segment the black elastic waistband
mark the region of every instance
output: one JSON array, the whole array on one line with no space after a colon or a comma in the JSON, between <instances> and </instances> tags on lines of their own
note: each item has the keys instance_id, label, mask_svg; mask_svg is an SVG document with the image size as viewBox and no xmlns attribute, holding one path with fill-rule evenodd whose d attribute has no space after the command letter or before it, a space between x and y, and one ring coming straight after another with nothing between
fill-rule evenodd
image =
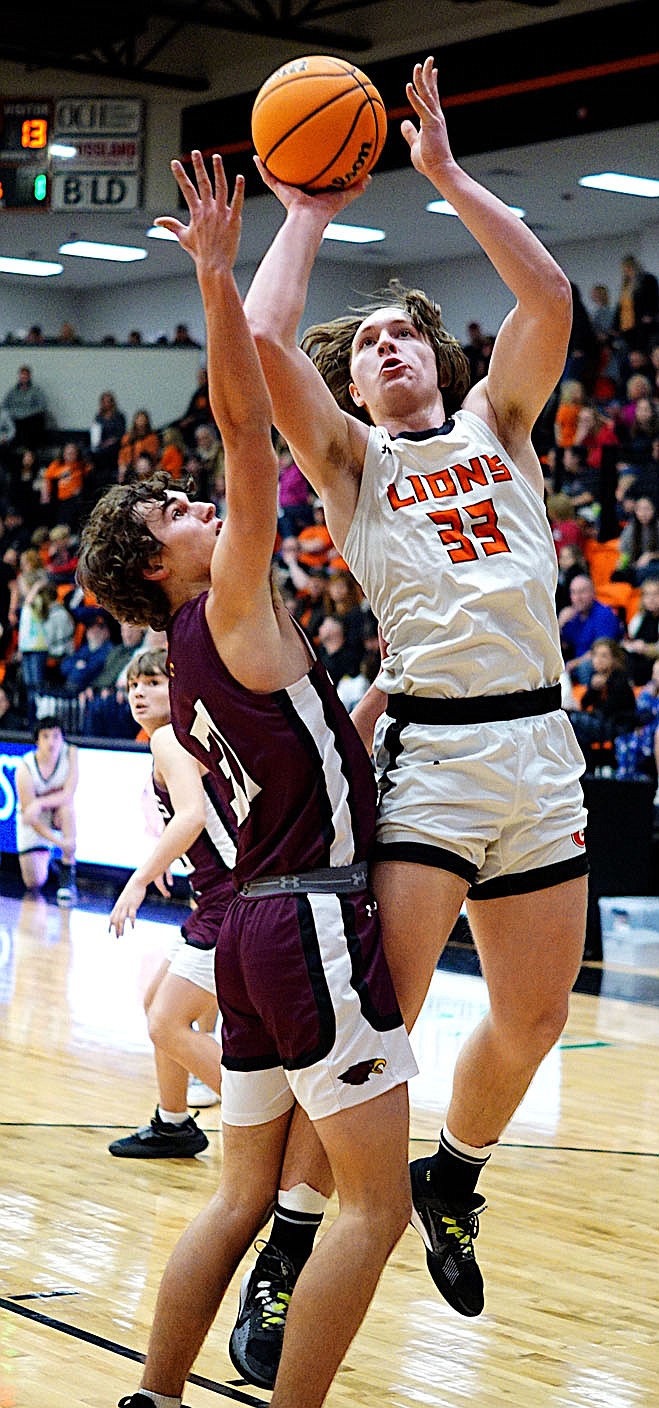
<instances>
[{"instance_id":1,"label":"black elastic waistband","mask_svg":"<svg viewBox=\"0 0 659 1408\"><path fill-rule=\"evenodd\" d=\"M330 893L343 894L366 890L368 883L367 863L363 861L351 865L323 868L295 874L264 876L243 885L239 893L245 898L262 898L285 894L305 893L326 894Z\"/></svg>"},{"instance_id":2,"label":"black elastic waistband","mask_svg":"<svg viewBox=\"0 0 659 1408\"><path fill-rule=\"evenodd\" d=\"M470 698L435 698L404 694L389 694L386 713L396 721L404 724L409 723L446 725L487 723L534 716L557 710L561 707L561 685L557 684L532 691L525 691L503 695L481 696Z\"/></svg>"}]
</instances>

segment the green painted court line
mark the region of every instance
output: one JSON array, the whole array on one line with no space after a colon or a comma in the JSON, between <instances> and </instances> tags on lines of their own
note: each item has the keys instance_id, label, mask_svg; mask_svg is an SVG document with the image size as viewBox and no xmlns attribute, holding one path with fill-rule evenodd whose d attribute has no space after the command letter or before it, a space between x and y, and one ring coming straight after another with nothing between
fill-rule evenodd
<instances>
[{"instance_id":1,"label":"green painted court line","mask_svg":"<svg viewBox=\"0 0 659 1408\"><path fill-rule=\"evenodd\" d=\"M582 1050L588 1050L596 1046L615 1046L618 1042L559 1042L559 1049L563 1052L582 1052Z\"/></svg>"}]
</instances>

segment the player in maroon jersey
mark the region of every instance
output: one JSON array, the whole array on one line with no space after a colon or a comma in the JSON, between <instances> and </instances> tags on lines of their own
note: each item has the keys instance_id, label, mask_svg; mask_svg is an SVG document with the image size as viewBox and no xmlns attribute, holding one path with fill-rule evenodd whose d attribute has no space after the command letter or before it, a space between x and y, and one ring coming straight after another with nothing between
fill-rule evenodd
<instances>
[{"instance_id":1,"label":"player in maroon jersey","mask_svg":"<svg viewBox=\"0 0 659 1408\"><path fill-rule=\"evenodd\" d=\"M164 220L194 259L207 321L210 398L226 452L227 514L221 526L212 505L193 502L166 483L114 487L96 507L83 536L80 577L120 617L169 627L172 721L180 741L206 763L237 819L236 895L220 932L217 956L218 995L222 1012L224 1163L219 1191L180 1240L164 1274L140 1392L122 1401L124 1408L179 1405L183 1383L237 1266L268 1214L277 1188L294 1098L305 1108L324 1146L337 1186L340 1214L311 1256L294 1286L272 1408L319 1408L373 1295L381 1270L409 1217L407 1078L416 1071L382 950L377 913L365 872L375 821L375 793L370 763L317 661L271 588L270 569L277 517L277 462L271 439L272 408L232 273L239 240L243 182L239 177L230 206L220 157L213 157L214 190L198 152L192 154L196 186L176 161L173 171L190 210L190 224Z\"/></svg>"}]
</instances>

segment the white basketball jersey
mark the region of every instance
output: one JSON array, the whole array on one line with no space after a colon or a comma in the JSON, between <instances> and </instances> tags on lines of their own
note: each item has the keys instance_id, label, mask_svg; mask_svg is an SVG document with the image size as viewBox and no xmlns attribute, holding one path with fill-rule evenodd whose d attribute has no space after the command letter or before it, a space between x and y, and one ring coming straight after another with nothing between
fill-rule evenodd
<instances>
[{"instance_id":1,"label":"white basketball jersey","mask_svg":"<svg viewBox=\"0 0 659 1408\"><path fill-rule=\"evenodd\" d=\"M341 554L364 591L390 648L378 682L385 691L440 697L465 697L530 690L557 683L563 667L555 608L557 557L543 502L512 461L495 435L479 417L462 409L439 430L406 433L393 440L382 426L370 429L358 502Z\"/></svg>"},{"instance_id":2,"label":"white basketball jersey","mask_svg":"<svg viewBox=\"0 0 659 1408\"><path fill-rule=\"evenodd\" d=\"M31 751L25 754L22 759L30 774L36 796L42 796L58 790L63 787L67 779L69 764L69 746L67 742L63 741L55 769L47 779L43 777L39 769L36 758L36 751Z\"/></svg>"}]
</instances>

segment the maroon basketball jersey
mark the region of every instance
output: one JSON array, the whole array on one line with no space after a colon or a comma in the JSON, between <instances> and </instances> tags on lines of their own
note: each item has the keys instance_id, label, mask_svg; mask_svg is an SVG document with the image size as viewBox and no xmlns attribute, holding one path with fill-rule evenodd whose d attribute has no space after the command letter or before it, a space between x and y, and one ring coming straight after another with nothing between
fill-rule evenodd
<instances>
[{"instance_id":1,"label":"maroon basketball jersey","mask_svg":"<svg viewBox=\"0 0 659 1408\"><path fill-rule=\"evenodd\" d=\"M264 874L301 873L318 867L343 866L368 858L374 840L376 795L373 766L323 666L315 659L306 675L289 687L268 693L252 692L234 679L218 655L205 617L206 593L179 608L168 629L171 719L177 738L209 771L236 820L238 835L234 880L237 887Z\"/></svg>"},{"instance_id":2,"label":"maroon basketball jersey","mask_svg":"<svg viewBox=\"0 0 659 1408\"><path fill-rule=\"evenodd\" d=\"M202 778L205 795L205 827L181 858L192 887L197 907L183 925L183 935L195 947L207 948L215 946L220 926L227 908L235 893L233 882L233 869L236 853L236 831L210 776ZM174 813L169 792L152 777L152 782L159 808L165 822L171 821Z\"/></svg>"}]
</instances>

